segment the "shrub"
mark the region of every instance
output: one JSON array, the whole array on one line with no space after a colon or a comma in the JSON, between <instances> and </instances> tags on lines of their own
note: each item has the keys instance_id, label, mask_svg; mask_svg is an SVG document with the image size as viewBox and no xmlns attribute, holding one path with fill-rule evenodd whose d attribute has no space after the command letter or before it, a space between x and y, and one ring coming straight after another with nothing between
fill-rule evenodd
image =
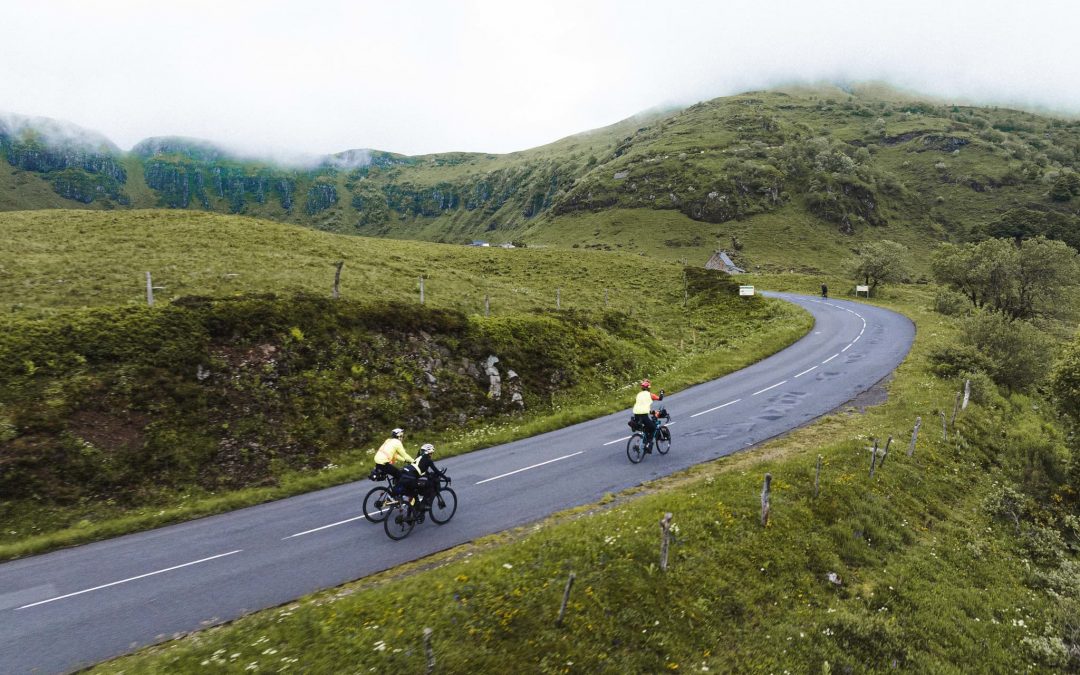
<instances>
[{"instance_id":1,"label":"shrub","mask_svg":"<svg viewBox=\"0 0 1080 675\"><path fill-rule=\"evenodd\" d=\"M971 312L972 306L968 299L962 294L949 288L939 288L934 297L933 304L933 310L941 314L948 316L968 316Z\"/></svg>"},{"instance_id":2,"label":"shrub","mask_svg":"<svg viewBox=\"0 0 1080 675\"><path fill-rule=\"evenodd\" d=\"M1053 352L1052 338L1028 322L1020 320L1010 321L998 312L988 312L975 315L966 321L961 342L985 358L985 365L981 368L998 384L1016 391L1027 391L1046 378L1050 368L1050 360L1047 356Z\"/></svg>"}]
</instances>

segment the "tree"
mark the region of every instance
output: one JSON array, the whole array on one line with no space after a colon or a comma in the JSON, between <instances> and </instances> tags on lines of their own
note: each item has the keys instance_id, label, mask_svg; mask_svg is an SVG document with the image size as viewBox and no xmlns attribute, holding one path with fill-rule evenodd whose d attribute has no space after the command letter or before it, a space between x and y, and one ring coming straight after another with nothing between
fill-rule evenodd
<instances>
[{"instance_id":1,"label":"tree","mask_svg":"<svg viewBox=\"0 0 1080 675\"><path fill-rule=\"evenodd\" d=\"M933 274L938 281L964 294L974 306L1000 312L1010 320L1060 315L1070 308L1065 300L1078 283L1077 252L1065 243L1038 236L1027 240L990 239L974 244L943 244L933 253L932 264Z\"/></svg>"},{"instance_id":2,"label":"tree","mask_svg":"<svg viewBox=\"0 0 1080 675\"><path fill-rule=\"evenodd\" d=\"M852 271L855 278L861 280L870 287L871 295L878 286L886 283L900 281L910 277L910 265L907 250L903 245L889 240L881 240L876 242L870 242L861 246L853 265Z\"/></svg>"},{"instance_id":3,"label":"tree","mask_svg":"<svg viewBox=\"0 0 1080 675\"><path fill-rule=\"evenodd\" d=\"M1052 371L1050 382L1050 390L1060 411L1075 424L1080 425L1080 335L1073 342L1066 346L1060 359Z\"/></svg>"},{"instance_id":4,"label":"tree","mask_svg":"<svg viewBox=\"0 0 1080 675\"><path fill-rule=\"evenodd\" d=\"M1062 175L1056 180L1050 191L1049 196L1055 201L1061 201L1066 202L1075 196L1080 195L1080 175L1070 172Z\"/></svg>"}]
</instances>

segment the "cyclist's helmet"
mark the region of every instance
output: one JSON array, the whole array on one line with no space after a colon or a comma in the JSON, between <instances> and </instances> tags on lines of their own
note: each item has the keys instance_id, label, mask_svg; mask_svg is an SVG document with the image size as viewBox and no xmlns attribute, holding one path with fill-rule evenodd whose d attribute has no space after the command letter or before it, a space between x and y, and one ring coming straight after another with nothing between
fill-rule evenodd
<instances>
[{"instance_id":1,"label":"cyclist's helmet","mask_svg":"<svg viewBox=\"0 0 1080 675\"><path fill-rule=\"evenodd\" d=\"M427 443L429 444L424 444L421 448L421 453L425 455L430 455L436 450L433 444Z\"/></svg>"},{"instance_id":2,"label":"cyclist's helmet","mask_svg":"<svg viewBox=\"0 0 1080 675\"><path fill-rule=\"evenodd\" d=\"M641 381L640 385L643 390L645 389L649 389L651 387L651 383L649 379L645 379Z\"/></svg>"},{"instance_id":3,"label":"cyclist's helmet","mask_svg":"<svg viewBox=\"0 0 1080 675\"><path fill-rule=\"evenodd\" d=\"M399 438L403 435L404 431L402 428L394 428L391 432L391 436L394 438Z\"/></svg>"}]
</instances>

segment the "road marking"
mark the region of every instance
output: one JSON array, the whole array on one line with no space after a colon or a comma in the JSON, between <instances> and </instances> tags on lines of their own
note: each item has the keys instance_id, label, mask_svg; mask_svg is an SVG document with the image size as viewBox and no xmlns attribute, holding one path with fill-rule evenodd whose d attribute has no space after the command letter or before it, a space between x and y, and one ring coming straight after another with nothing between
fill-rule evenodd
<instances>
[{"instance_id":1,"label":"road marking","mask_svg":"<svg viewBox=\"0 0 1080 675\"><path fill-rule=\"evenodd\" d=\"M152 572L109 583L45 600L21 606L15 609L19 610L45 604L102 589L124 583L160 574L182 568L239 553L243 549L239 549L230 552L216 555Z\"/></svg>"},{"instance_id":2,"label":"road marking","mask_svg":"<svg viewBox=\"0 0 1080 675\"><path fill-rule=\"evenodd\" d=\"M850 343L844 347L841 351L841 353L845 352L850 348L852 347L854 343Z\"/></svg>"},{"instance_id":3,"label":"road marking","mask_svg":"<svg viewBox=\"0 0 1080 675\"><path fill-rule=\"evenodd\" d=\"M362 515L333 523L301 532L290 535L282 538L282 540L288 540L286 539L297 537L325 529L357 520L364 518L366 516ZM389 509L385 508L375 512L376 513L381 513Z\"/></svg>"},{"instance_id":4,"label":"road marking","mask_svg":"<svg viewBox=\"0 0 1080 675\"><path fill-rule=\"evenodd\" d=\"M609 445L623 441L627 440L632 436L627 436L602 444L605 446Z\"/></svg>"},{"instance_id":5,"label":"road marking","mask_svg":"<svg viewBox=\"0 0 1080 675\"><path fill-rule=\"evenodd\" d=\"M862 334L861 332L860 335L855 338L852 342L852 344L856 343L861 338Z\"/></svg>"},{"instance_id":6,"label":"road marking","mask_svg":"<svg viewBox=\"0 0 1080 675\"><path fill-rule=\"evenodd\" d=\"M815 366L803 371L793 377L797 378L803 375L812 371L818 367L816 364Z\"/></svg>"},{"instance_id":7,"label":"road marking","mask_svg":"<svg viewBox=\"0 0 1080 675\"><path fill-rule=\"evenodd\" d=\"M752 397L782 385L786 383L789 380L784 380L752 394Z\"/></svg>"},{"instance_id":8,"label":"road marking","mask_svg":"<svg viewBox=\"0 0 1080 675\"><path fill-rule=\"evenodd\" d=\"M698 413L690 415L691 418L708 413L733 404L742 400L740 398L715 407L707 410L702 411Z\"/></svg>"},{"instance_id":9,"label":"road marking","mask_svg":"<svg viewBox=\"0 0 1080 675\"><path fill-rule=\"evenodd\" d=\"M823 361L821 365L827 364L828 363L839 356L839 352L830 357L824 361Z\"/></svg>"},{"instance_id":10,"label":"road marking","mask_svg":"<svg viewBox=\"0 0 1080 675\"><path fill-rule=\"evenodd\" d=\"M477 485L505 477L512 475L548 464L568 458L585 453L583 451L580 451L559 457L503 474L479 481L474 485Z\"/></svg>"}]
</instances>

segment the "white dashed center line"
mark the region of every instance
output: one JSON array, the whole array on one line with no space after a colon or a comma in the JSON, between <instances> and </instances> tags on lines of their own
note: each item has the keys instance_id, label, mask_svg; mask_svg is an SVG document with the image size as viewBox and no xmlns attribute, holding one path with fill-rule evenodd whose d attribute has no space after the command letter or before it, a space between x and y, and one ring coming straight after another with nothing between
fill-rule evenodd
<instances>
[{"instance_id":1,"label":"white dashed center line","mask_svg":"<svg viewBox=\"0 0 1080 675\"><path fill-rule=\"evenodd\" d=\"M241 552L243 550L235 550L230 552L217 555L159 570L136 576L112 582L87 589L32 603L16 608L16 610L20 610L44 604L121 584L171 571L228 556Z\"/></svg>"},{"instance_id":2,"label":"white dashed center line","mask_svg":"<svg viewBox=\"0 0 1080 675\"><path fill-rule=\"evenodd\" d=\"M691 418L695 417L729 406L742 400L741 398L740 398L712 408L690 415Z\"/></svg>"},{"instance_id":3,"label":"white dashed center line","mask_svg":"<svg viewBox=\"0 0 1080 675\"><path fill-rule=\"evenodd\" d=\"M351 518L315 528L290 535L282 538L283 541L291 538L297 537L325 529L350 522L364 518L366 516L363 515ZM386 510L385 508L377 512L380 513Z\"/></svg>"},{"instance_id":4,"label":"white dashed center line","mask_svg":"<svg viewBox=\"0 0 1080 675\"><path fill-rule=\"evenodd\" d=\"M502 478L535 468L571 457L579 455L584 453L584 451L580 451L559 457L526 467L503 474L479 481L474 485L477 485Z\"/></svg>"},{"instance_id":5,"label":"white dashed center line","mask_svg":"<svg viewBox=\"0 0 1080 675\"><path fill-rule=\"evenodd\" d=\"M789 380L785 380L775 384L758 391L751 395L754 396L763 393L772 389L780 386L786 383Z\"/></svg>"}]
</instances>

